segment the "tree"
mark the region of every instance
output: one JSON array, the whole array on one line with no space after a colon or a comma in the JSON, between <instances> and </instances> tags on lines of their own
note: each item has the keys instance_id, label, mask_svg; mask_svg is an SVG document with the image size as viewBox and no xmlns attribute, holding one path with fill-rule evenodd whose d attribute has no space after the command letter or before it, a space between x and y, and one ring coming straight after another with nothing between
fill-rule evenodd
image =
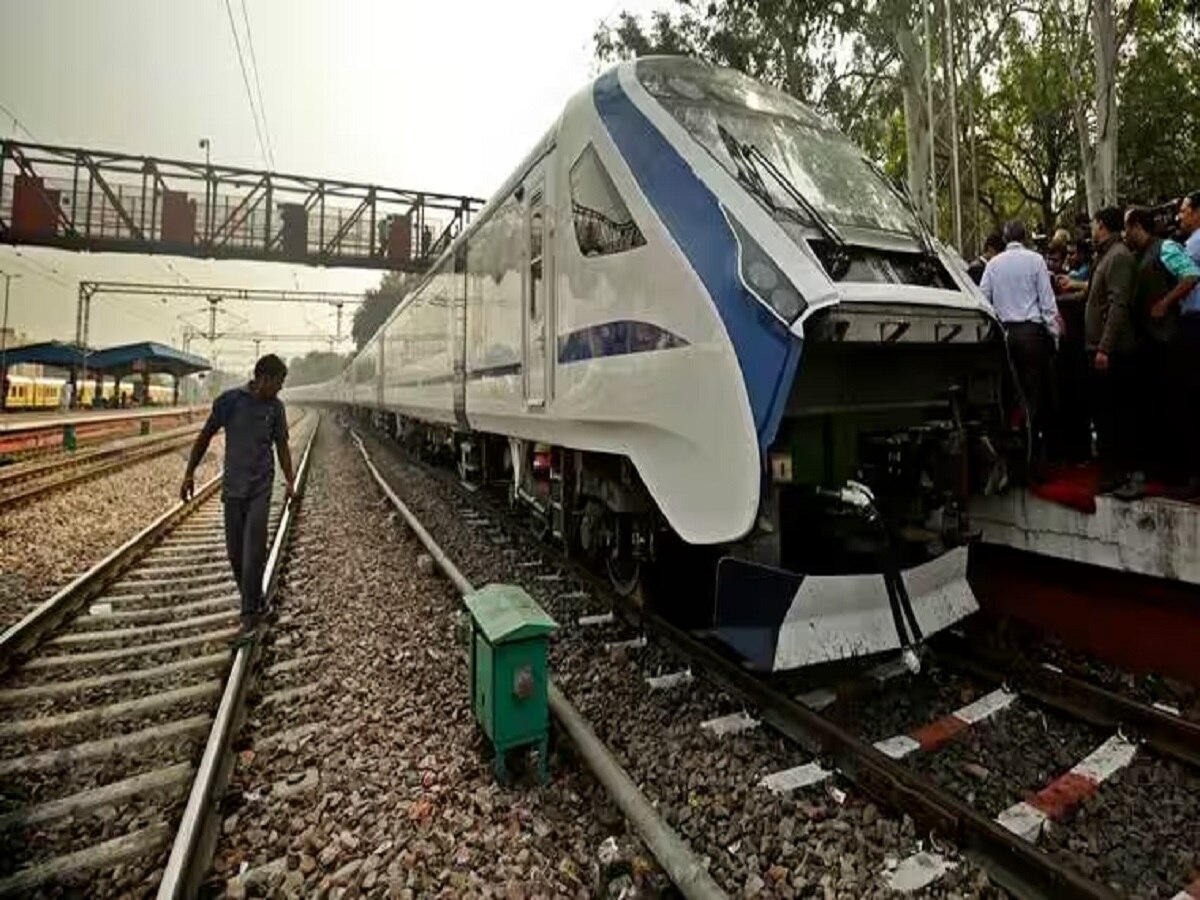
<instances>
[{"instance_id":1,"label":"tree","mask_svg":"<svg viewBox=\"0 0 1200 900\"><path fill-rule=\"evenodd\" d=\"M597 33L596 52L601 59L624 58L650 52L672 52L674 46L718 64L731 66L774 85L829 114L837 124L894 174L903 169L918 213L932 219L932 161L938 122L930 121L926 58L934 67L941 58L936 36L943 17L932 14L928 36L920 5L905 0L712 0L700 14L689 0L676 0L677 16L665 11L653 14L649 33L630 13L621 13L616 29L603 28ZM956 32L956 42L973 41L975 52L955 55L972 59L966 79L970 85L992 60L997 37L1019 9L996 0L956 0L962 17L973 24ZM946 88L935 83L934 111L945 108ZM903 146L897 159L898 135L903 134Z\"/></svg>"},{"instance_id":2,"label":"tree","mask_svg":"<svg viewBox=\"0 0 1200 900\"><path fill-rule=\"evenodd\" d=\"M1200 96L1200 86L1195 77L1195 32L1190 29L1186 16L1174 3L1141 3L1122 69L1118 132L1123 164L1118 171L1118 196L1128 202L1159 202L1176 198L1200 185Z\"/></svg>"},{"instance_id":3,"label":"tree","mask_svg":"<svg viewBox=\"0 0 1200 900\"><path fill-rule=\"evenodd\" d=\"M339 375L349 361L350 356L327 351L313 350L302 356L292 358L288 366L288 382L290 386L297 386L318 383L332 379Z\"/></svg>"},{"instance_id":4,"label":"tree","mask_svg":"<svg viewBox=\"0 0 1200 900\"><path fill-rule=\"evenodd\" d=\"M401 272L388 272L382 277L379 288L367 291L363 303L356 308L353 317L351 331L357 349L361 349L387 320L399 302L414 284L414 277Z\"/></svg>"},{"instance_id":5,"label":"tree","mask_svg":"<svg viewBox=\"0 0 1200 900\"><path fill-rule=\"evenodd\" d=\"M1138 6L1138 0L1126 0L1124 7L1118 7L1117 0L1053 0L1050 9L1058 20L1071 64L1072 109L1079 148L1089 215L1117 201L1118 137L1118 54L1132 29ZM1089 54L1092 60L1090 68L1085 64Z\"/></svg>"},{"instance_id":6,"label":"tree","mask_svg":"<svg viewBox=\"0 0 1200 900\"><path fill-rule=\"evenodd\" d=\"M1044 15L1015 25L1006 32L1000 54L1002 61L995 77L995 86L986 98L982 140L984 175L997 219L1036 216L1045 231L1053 230L1065 210L1073 203L1077 195L1078 149L1072 111L1072 94L1069 82L1071 68L1054 15Z\"/></svg>"},{"instance_id":7,"label":"tree","mask_svg":"<svg viewBox=\"0 0 1200 900\"><path fill-rule=\"evenodd\" d=\"M928 8L909 0L677 0L644 22L626 12L596 35L596 52L602 60L653 53L686 53L735 68L783 89L825 113L893 176L905 176L918 211L932 221L936 209L952 213L962 186L954 182L950 160L956 145L969 148L971 190L996 224L1008 217L1035 218L1048 229L1085 202L1089 212L1116 201L1161 199L1193 186L1200 172L1200 83L1194 77L1195 48L1200 29L1200 0L1049 0L1043 3L1003 3L998 0L926 0ZM984 233L972 198L966 215L977 242ZM966 102L969 113L953 129L951 98Z\"/></svg>"}]
</instances>

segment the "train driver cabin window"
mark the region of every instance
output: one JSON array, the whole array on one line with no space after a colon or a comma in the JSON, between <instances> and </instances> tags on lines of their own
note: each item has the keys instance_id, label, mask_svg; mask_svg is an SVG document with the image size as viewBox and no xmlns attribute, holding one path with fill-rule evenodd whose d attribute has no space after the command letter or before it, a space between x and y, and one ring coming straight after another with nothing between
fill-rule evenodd
<instances>
[{"instance_id":1,"label":"train driver cabin window","mask_svg":"<svg viewBox=\"0 0 1200 900\"><path fill-rule=\"evenodd\" d=\"M631 250L645 244L645 240L599 157L593 145L589 143L572 166L570 173L570 180L574 229L580 251L586 257L609 255Z\"/></svg>"}]
</instances>

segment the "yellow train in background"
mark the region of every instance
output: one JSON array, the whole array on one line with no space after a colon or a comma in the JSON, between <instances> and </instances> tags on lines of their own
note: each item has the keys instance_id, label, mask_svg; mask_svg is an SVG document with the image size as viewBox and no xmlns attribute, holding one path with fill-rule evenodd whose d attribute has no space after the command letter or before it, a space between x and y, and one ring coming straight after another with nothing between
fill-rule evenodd
<instances>
[{"instance_id":1,"label":"yellow train in background","mask_svg":"<svg viewBox=\"0 0 1200 900\"><path fill-rule=\"evenodd\" d=\"M63 387L67 379L59 378L9 375L6 408L10 411L60 408L62 402ZM172 386L152 383L149 387L149 397L151 405L168 405L173 402L174 392ZM90 379L79 387L80 395L77 403L85 408L94 406L94 382ZM104 407L113 405L114 385L107 381L100 390ZM122 392L128 401L133 401L133 384L122 385Z\"/></svg>"}]
</instances>

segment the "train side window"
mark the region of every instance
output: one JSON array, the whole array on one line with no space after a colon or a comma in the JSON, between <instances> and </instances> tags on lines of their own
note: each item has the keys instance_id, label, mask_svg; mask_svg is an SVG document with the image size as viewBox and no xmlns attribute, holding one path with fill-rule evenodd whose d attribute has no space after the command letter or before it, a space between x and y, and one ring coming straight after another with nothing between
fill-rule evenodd
<instances>
[{"instance_id":1,"label":"train side window","mask_svg":"<svg viewBox=\"0 0 1200 900\"><path fill-rule=\"evenodd\" d=\"M573 221L576 238L581 253L586 257L608 255L628 251L645 244L645 239L603 165L593 145L588 144L572 166L570 176Z\"/></svg>"}]
</instances>

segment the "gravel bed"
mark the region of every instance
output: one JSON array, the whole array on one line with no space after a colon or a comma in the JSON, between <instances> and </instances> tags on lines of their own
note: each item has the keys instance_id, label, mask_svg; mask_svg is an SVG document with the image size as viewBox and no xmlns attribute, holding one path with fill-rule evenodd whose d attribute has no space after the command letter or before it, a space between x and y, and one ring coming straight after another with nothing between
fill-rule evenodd
<instances>
[{"instance_id":1,"label":"gravel bed","mask_svg":"<svg viewBox=\"0 0 1200 900\"><path fill-rule=\"evenodd\" d=\"M13 702L0 705L0 714L16 717L30 717L38 715L58 715L81 709L118 702L126 698L128 689L126 681L107 685L74 690L69 695L46 696L31 702ZM172 690L212 679L223 679L228 665L222 665L211 668L184 670L134 682L140 695L151 694ZM222 652L224 662L228 654Z\"/></svg>"},{"instance_id":2,"label":"gravel bed","mask_svg":"<svg viewBox=\"0 0 1200 900\"><path fill-rule=\"evenodd\" d=\"M1200 872L1200 783L1195 772L1175 762L1162 760L1143 752L1126 768L1107 781L1063 825L1049 829L1043 840L1045 848L1063 857L1071 865L1127 896L1139 898L1172 898Z\"/></svg>"},{"instance_id":3,"label":"gravel bed","mask_svg":"<svg viewBox=\"0 0 1200 900\"><path fill-rule=\"evenodd\" d=\"M1054 664L1067 673L1143 703L1165 703L1179 710L1182 715L1194 721L1200 721L1200 691L1197 687L1167 676L1132 673L1067 647L1057 636L1012 619L997 620L993 617L978 615L966 621L968 638L1003 658L1023 659L1036 663L1044 661Z\"/></svg>"},{"instance_id":4,"label":"gravel bed","mask_svg":"<svg viewBox=\"0 0 1200 900\"><path fill-rule=\"evenodd\" d=\"M169 623L172 627L148 633L134 627L118 627L104 630L114 632L111 636L96 637L93 629L74 631L71 635L81 634L89 637L87 641L57 643L50 646L56 655L75 655L139 647L148 643L196 637L215 630L237 624L239 610L228 608Z\"/></svg>"},{"instance_id":5,"label":"gravel bed","mask_svg":"<svg viewBox=\"0 0 1200 900\"><path fill-rule=\"evenodd\" d=\"M248 893L298 897L326 891L331 896L603 896L636 878L652 891L662 881L643 849L626 834L623 819L561 740L551 752L549 784L540 787L530 771L516 772L512 786L499 787L492 777L490 751L468 707L466 664L456 637L455 616L459 603L450 585L419 561L420 545L396 525L350 443L330 427L321 433L294 544L278 595L283 617L265 657L268 663L322 652L320 697L284 706L253 707L227 801L211 886L236 897ZM320 722L317 732L271 747L265 738L305 723ZM601 871L599 847L613 837L618 851Z\"/></svg>"},{"instance_id":6,"label":"gravel bed","mask_svg":"<svg viewBox=\"0 0 1200 900\"><path fill-rule=\"evenodd\" d=\"M208 697L175 704L170 707L151 712L106 719L99 727L95 721L40 732L17 738L7 738L0 746L0 759L62 749L96 739L98 730L102 728L104 737L109 738L140 731L157 725L211 713L219 696L219 692ZM124 696L114 697L112 701L124 700L135 694L142 695L141 691L127 691ZM22 718L31 718L23 712Z\"/></svg>"},{"instance_id":7,"label":"gravel bed","mask_svg":"<svg viewBox=\"0 0 1200 900\"><path fill-rule=\"evenodd\" d=\"M198 729L192 734L161 739L139 746L136 750L96 760L66 763L47 769L5 775L0 793L0 814L21 807L64 797L76 792L131 777L143 771L176 763L192 761L208 736L204 730Z\"/></svg>"},{"instance_id":8,"label":"gravel bed","mask_svg":"<svg viewBox=\"0 0 1200 900\"><path fill-rule=\"evenodd\" d=\"M961 732L934 753L913 753L906 762L988 816L994 816L1029 794L1039 791L1055 778L1074 766L1103 742L1107 736L1076 721L1065 719L1031 706L1018 699L1011 707Z\"/></svg>"},{"instance_id":9,"label":"gravel bed","mask_svg":"<svg viewBox=\"0 0 1200 900\"><path fill-rule=\"evenodd\" d=\"M195 657L209 655L219 650L228 648L231 637L228 628L219 632L213 630L211 637L205 638L201 642L182 647L164 649L117 658L72 665L65 664L43 669L20 668L4 679L6 688L19 688L59 681L82 679L162 665ZM67 656L56 648L54 656ZM236 625L229 627L236 629Z\"/></svg>"},{"instance_id":10,"label":"gravel bed","mask_svg":"<svg viewBox=\"0 0 1200 900\"><path fill-rule=\"evenodd\" d=\"M842 699L841 695L827 715L859 732L863 739L872 742L899 734L906 734L927 725L986 694L988 689L959 674L932 667L915 676L906 674L892 678L863 697Z\"/></svg>"},{"instance_id":11,"label":"gravel bed","mask_svg":"<svg viewBox=\"0 0 1200 900\"><path fill-rule=\"evenodd\" d=\"M8 875L20 868L50 859L62 853L64 847L80 848L95 843L120 837L152 823L180 815L187 796L177 785L172 789L165 789L144 795L131 802L112 804L98 808L89 815L65 819L0 834L0 878Z\"/></svg>"},{"instance_id":12,"label":"gravel bed","mask_svg":"<svg viewBox=\"0 0 1200 900\"><path fill-rule=\"evenodd\" d=\"M184 447L116 472L43 496L32 502L0 511L0 628L7 627L25 615L36 605L144 528L147 522L177 503L179 485L190 449ZM201 484L219 473L223 452L223 439L219 434L197 472L196 483Z\"/></svg>"},{"instance_id":13,"label":"gravel bed","mask_svg":"<svg viewBox=\"0 0 1200 900\"><path fill-rule=\"evenodd\" d=\"M569 582L539 582L537 575L555 570L553 549L539 548L532 539L516 531L500 541L488 525L467 525L461 513L466 501L454 486L397 457L394 449L376 440L367 439L377 466L468 579L479 585L492 581L520 581L563 627L552 645L551 668L564 690L663 813L709 861L711 872L732 896L853 898L892 896L884 880L885 869L920 849L910 820L888 816L851 790L843 803L819 786L776 797L757 785L762 774L809 759L764 729L718 740L699 728L700 721L739 709L736 703L701 679L682 689L650 691L644 677L681 668L662 648L609 652L597 630L577 626L578 615L606 612L607 598L563 598L581 586ZM1004 896L973 863L960 859L956 869L915 896ZM545 568L523 565L540 559Z\"/></svg>"}]
</instances>

